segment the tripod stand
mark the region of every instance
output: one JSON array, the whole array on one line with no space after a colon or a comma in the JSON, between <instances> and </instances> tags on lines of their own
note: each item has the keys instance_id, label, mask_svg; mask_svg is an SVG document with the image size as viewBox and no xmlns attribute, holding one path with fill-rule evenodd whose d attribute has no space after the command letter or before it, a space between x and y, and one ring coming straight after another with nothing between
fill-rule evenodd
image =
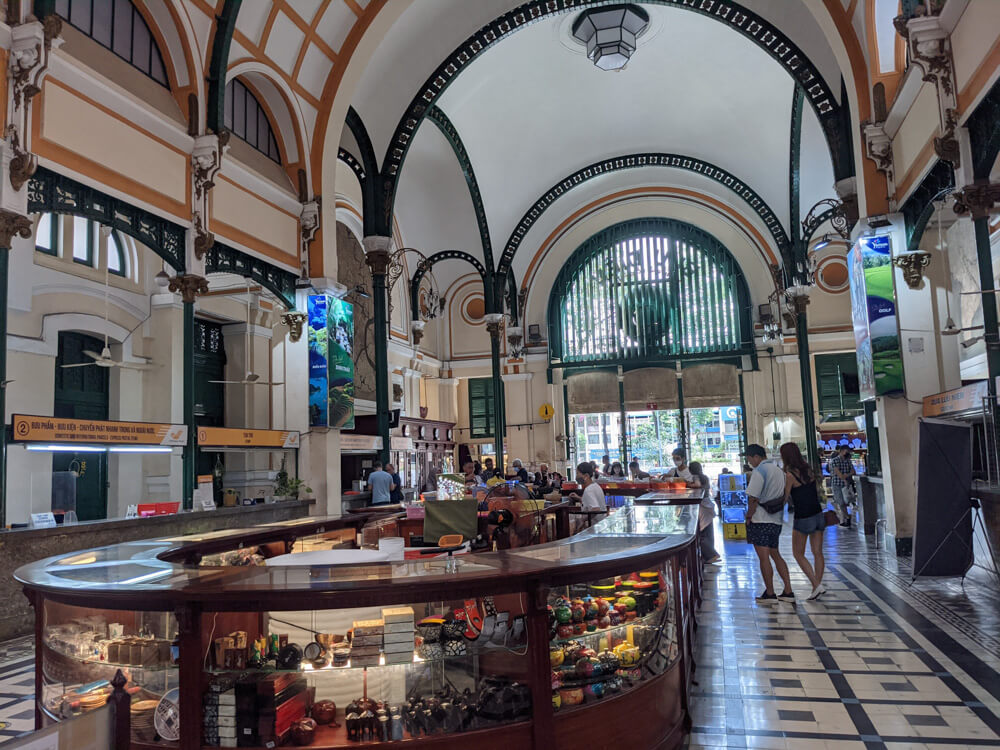
<instances>
[{"instance_id":1,"label":"tripod stand","mask_svg":"<svg viewBox=\"0 0 1000 750\"><path fill-rule=\"evenodd\" d=\"M969 569L975 565L975 543L977 524L983 536L992 568L982 565L987 570L997 577L998 583L1000 583L1000 566L982 515L982 507L979 498L969 496L969 505L967 509L943 538L921 568L913 573L910 584L912 585L953 534L971 555L972 562ZM971 543L967 544L958 532L960 527L971 514L972 526ZM962 575L962 582L963 586L968 569Z\"/></svg>"}]
</instances>

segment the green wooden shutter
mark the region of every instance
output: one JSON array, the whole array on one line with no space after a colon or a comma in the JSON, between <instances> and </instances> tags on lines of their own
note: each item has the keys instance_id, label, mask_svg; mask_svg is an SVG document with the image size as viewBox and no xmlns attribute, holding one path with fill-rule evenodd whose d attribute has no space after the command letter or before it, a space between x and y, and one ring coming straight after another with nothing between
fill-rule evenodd
<instances>
[{"instance_id":1,"label":"green wooden shutter","mask_svg":"<svg viewBox=\"0 0 1000 750\"><path fill-rule=\"evenodd\" d=\"M862 413L863 409L858 393L848 390L845 386L852 381L856 381L858 374L856 356L853 352L841 354L823 354L815 356L818 404L821 415L841 415L852 417Z\"/></svg>"},{"instance_id":2,"label":"green wooden shutter","mask_svg":"<svg viewBox=\"0 0 1000 750\"><path fill-rule=\"evenodd\" d=\"M495 421L492 378L469 379L470 437L474 439L493 437Z\"/></svg>"}]
</instances>

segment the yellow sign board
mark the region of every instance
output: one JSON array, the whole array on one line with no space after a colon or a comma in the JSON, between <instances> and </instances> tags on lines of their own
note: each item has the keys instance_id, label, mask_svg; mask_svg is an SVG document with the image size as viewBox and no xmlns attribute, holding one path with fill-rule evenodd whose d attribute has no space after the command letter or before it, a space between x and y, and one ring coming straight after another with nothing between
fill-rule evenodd
<instances>
[{"instance_id":1,"label":"yellow sign board","mask_svg":"<svg viewBox=\"0 0 1000 750\"><path fill-rule=\"evenodd\" d=\"M120 445L145 445L184 446L187 441L187 426L173 424L76 419L14 414L12 418L14 440L19 442L86 443Z\"/></svg>"},{"instance_id":2,"label":"yellow sign board","mask_svg":"<svg viewBox=\"0 0 1000 750\"><path fill-rule=\"evenodd\" d=\"M197 436L199 447L242 447L265 448L298 448L300 432L294 431L288 431L255 429L223 428L199 426Z\"/></svg>"},{"instance_id":3,"label":"yellow sign board","mask_svg":"<svg viewBox=\"0 0 1000 750\"><path fill-rule=\"evenodd\" d=\"M545 403L540 407L538 412L541 418L546 421L550 420L554 415L554 408L550 403Z\"/></svg>"},{"instance_id":4,"label":"yellow sign board","mask_svg":"<svg viewBox=\"0 0 1000 750\"><path fill-rule=\"evenodd\" d=\"M922 413L924 417L932 417L965 412L970 410L981 411L983 406L983 401L988 395L988 382L984 380L972 384L945 392L924 397ZM1000 385L1000 377L997 384Z\"/></svg>"}]
</instances>

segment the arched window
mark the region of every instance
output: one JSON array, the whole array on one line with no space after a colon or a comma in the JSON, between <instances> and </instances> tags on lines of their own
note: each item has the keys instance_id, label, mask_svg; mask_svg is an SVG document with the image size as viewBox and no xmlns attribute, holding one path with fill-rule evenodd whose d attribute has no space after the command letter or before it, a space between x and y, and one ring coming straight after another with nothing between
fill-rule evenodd
<instances>
[{"instance_id":1,"label":"arched window","mask_svg":"<svg viewBox=\"0 0 1000 750\"><path fill-rule=\"evenodd\" d=\"M49 255L58 256L59 252L59 219L57 215L49 213L45 213L40 216L36 227L35 248L38 251Z\"/></svg>"},{"instance_id":2,"label":"arched window","mask_svg":"<svg viewBox=\"0 0 1000 750\"><path fill-rule=\"evenodd\" d=\"M280 152L265 110L252 92L239 80L233 79L226 86L224 123L226 128L277 163L281 163Z\"/></svg>"},{"instance_id":3,"label":"arched window","mask_svg":"<svg viewBox=\"0 0 1000 750\"><path fill-rule=\"evenodd\" d=\"M108 240L107 255L107 259L108 269L110 273L123 277L128 277L128 270L127 255L123 239L117 232L112 232Z\"/></svg>"},{"instance_id":4,"label":"arched window","mask_svg":"<svg viewBox=\"0 0 1000 750\"><path fill-rule=\"evenodd\" d=\"M549 303L550 346L554 363L626 363L708 358L717 355L736 356L752 349L748 288L741 270L729 251L709 234L684 222L662 219L644 219L617 224L590 238L573 253L557 277Z\"/></svg>"},{"instance_id":5,"label":"arched window","mask_svg":"<svg viewBox=\"0 0 1000 750\"><path fill-rule=\"evenodd\" d=\"M135 67L163 86L169 86L162 56L146 22L130 0L55 0L55 12L71 25Z\"/></svg>"}]
</instances>

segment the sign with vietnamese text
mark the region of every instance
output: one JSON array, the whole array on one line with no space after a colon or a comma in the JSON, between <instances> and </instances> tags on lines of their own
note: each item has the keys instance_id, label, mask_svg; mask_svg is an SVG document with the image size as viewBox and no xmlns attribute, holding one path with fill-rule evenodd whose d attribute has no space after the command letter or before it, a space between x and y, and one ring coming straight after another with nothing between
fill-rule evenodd
<instances>
[{"instance_id":1,"label":"sign with vietnamese text","mask_svg":"<svg viewBox=\"0 0 1000 750\"><path fill-rule=\"evenodd\" d=\"M891 246L890 236L885 235L860 237L848 255L853 326L856 342L860 399L864 401L883 395L902 392L904 388L902 355L896 315Z\"/></svg>"},{"instance_id":2,"label":"sign with vietnamese text","mask_svg":"<svg viewBox=\"0 0 1000 750\"><path fill-rule=\"evenodd\" d=\"M988 381L984 380L969 385L941 393L923 397L923 417L933 417L972 411L981 411L983 407L983 401L988 395Z\"/></svg>"},{"instance_id":3,"label":"sign with vietnamese text","mask_svg":"<svg viewBox=\"0 0 1000 750\"><path fill-rule=\"evenodd\" d=\"M244 447L267 448L299 448L299 432L274 430L254 429L224 428L199 426L197 433L199 447Z\"/></svg>"},{"instance_id":4,"label":"sign with vietnamese text","mask_svg":"<svg viewBox=\"0 0 1000 750\"><path fill-rule=\"evenodd\" d=\"M122 445L144 445L185 446L188 434L186 425L155 423L88 420L13 414L12 419L14 441L20 442L75 443Z\"/></svg>"}]
</instances>

